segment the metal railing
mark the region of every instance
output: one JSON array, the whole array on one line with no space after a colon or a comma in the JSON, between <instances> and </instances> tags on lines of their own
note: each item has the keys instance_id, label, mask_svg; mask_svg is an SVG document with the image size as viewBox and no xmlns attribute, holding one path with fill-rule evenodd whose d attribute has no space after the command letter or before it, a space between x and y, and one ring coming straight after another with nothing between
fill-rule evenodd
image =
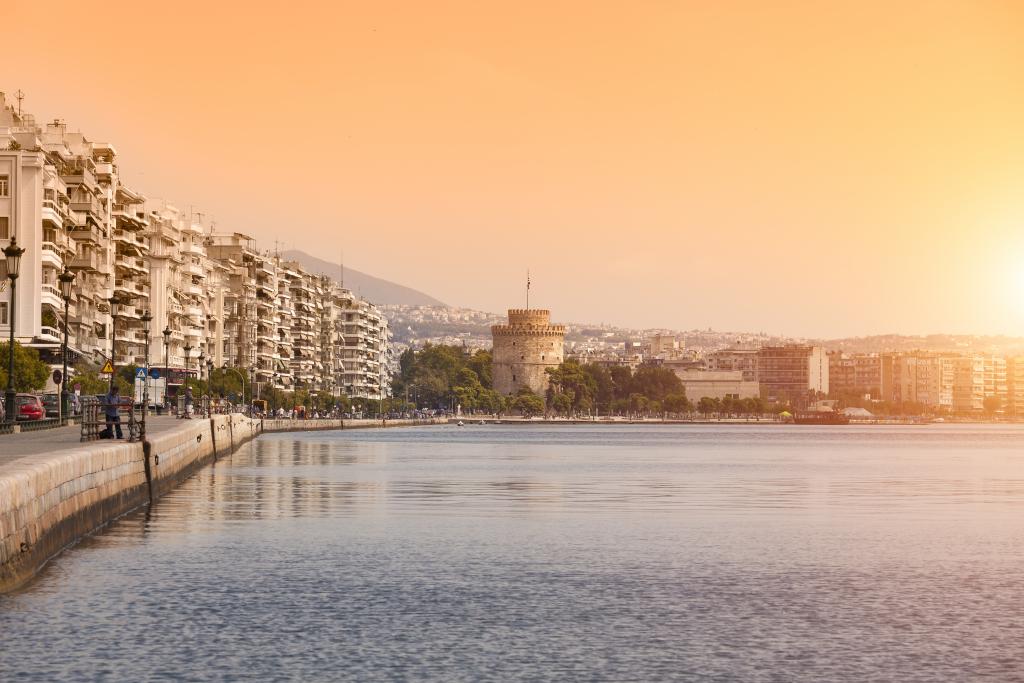
<instances>
[{"instance_id":1,"label":"metal railing","mask_svg":"<svg viewBox=\"0 0 1024 683\"><path fill-rule=\"evenodd\" d=\"M144 423L137 418L137 411L130 401L123 400L117 404L117 420L107 416L108 404L95 397L84 397L82 401L81 430L80 440L84 442L105 439L114 439L117 435L118 425L121 425L122 438L126 437L129 442L141 441L144 436Z\"/></svg>"}]
</instances>

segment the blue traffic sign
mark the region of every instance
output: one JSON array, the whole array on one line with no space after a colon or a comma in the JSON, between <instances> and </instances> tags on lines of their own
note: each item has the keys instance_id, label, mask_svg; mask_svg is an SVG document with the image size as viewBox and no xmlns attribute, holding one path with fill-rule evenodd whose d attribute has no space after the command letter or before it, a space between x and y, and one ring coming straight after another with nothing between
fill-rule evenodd
<instances>
[{"instance_id":1,"label":"blue traffic sign","mask_svg":"<svg viewBox=\"0 0 1024 683\"><path fill-rule=\"evenodd\" d=\"M158 369L154 368L150 370L150 377L153 379L159 379L160 375L160 373Z\"/></svg>"},{"instance_id":2,"label":"blue traffic sign","mask_svg":"<svg viewBox=\"0 0 1024 683\"><path fill-rule=\"evenodd\" d=\"M144 368L138 368L136 372L135 377L138 379L144 379L146 376L146 372Z\"/></svg>"}]
</instances>

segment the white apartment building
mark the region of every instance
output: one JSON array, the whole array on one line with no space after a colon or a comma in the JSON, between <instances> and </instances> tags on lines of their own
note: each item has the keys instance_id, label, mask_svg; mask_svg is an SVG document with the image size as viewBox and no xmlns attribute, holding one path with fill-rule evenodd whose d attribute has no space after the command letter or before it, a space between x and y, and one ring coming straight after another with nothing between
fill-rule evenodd
<instances>
[{"instance_id":1,"label":"white apartment building","mask_svg":"<svg viewBox=\"0 0 1024 683\"><path fill-rule=\"evenodd\" d=\"M234 367L253 377L260 388L299 389L378 399L389 395L390 332L381 311L325 277L306 272L300 265L257 250L254 239L243 233L217 234L195 214L183 212L170 203L147 199L120 181L116 150L110 144L94 142L57 120L42 129L30 115L20 116L0 95L0 249L14 237L25 251L17 284L16 337L19 343L38 349L46 362L59 366L65 311L57 279L66 266L76 276L67 319L70 364L83 357L96 364L112 357L115 366L143 365L148 345L141 318L148 312L152 317L148 348L151 367L169 369L167 380L172 388L200 372L199 357L217 367ZM10 292L0 294L0 334L7 338L11 318Z\"/></svg>"}]
</instances>

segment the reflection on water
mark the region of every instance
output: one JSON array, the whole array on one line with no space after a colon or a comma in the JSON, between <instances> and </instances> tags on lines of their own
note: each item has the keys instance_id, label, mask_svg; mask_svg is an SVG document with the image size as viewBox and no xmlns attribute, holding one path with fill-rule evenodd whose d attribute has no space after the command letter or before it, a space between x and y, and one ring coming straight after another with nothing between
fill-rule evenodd
<instances>
[{"instance_id":1,"label":"reflection on water","mask_svg":"<svg viewBox=\"0 0 1024 683\"><path fill-rule=\"evenodd\" d=\"M635 426L552 427L482 426L265 436L185 483L151 508L128 515L55 560L26 591L0 598L0 679L502 680L515 679L672 680L1010 680L1024 676L1024 428L944 425L923 427Z\"/></svg>"}]
</instances>

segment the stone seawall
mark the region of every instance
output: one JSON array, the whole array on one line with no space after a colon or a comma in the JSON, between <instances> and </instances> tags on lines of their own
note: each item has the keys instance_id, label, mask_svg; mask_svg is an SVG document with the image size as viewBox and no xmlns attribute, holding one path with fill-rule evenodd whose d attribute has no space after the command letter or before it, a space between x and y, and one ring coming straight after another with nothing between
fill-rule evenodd
<instances>
[{"instance_id":1,"label":"stone seawall","mask_svg":"<svg viewBox=\"0 0 1024 683\"><path fill-rule=\"evenodd\" d=\"M262 419L263 431L268 433L275 432L333 430L429 425L446 423L447 419L390 419L384 420L374 419Z\"/></svg>"},{"instance_id":2,"label":"stone seawall","mask_svg":"<svg viewBox=\"0 0 1024 683\"><path fill-rule=\"evenodd\" d=\"M0 474L0 592L6 592L26 582L50 559L63 549L104 524L170 491L200 467L232 452L236 448L257 436L260 430L260 422L241 415L220 415L185 422L168 431L152 435L144 443L91 442L47 455L16 462Z\"/></svg>"}]
</instances>

